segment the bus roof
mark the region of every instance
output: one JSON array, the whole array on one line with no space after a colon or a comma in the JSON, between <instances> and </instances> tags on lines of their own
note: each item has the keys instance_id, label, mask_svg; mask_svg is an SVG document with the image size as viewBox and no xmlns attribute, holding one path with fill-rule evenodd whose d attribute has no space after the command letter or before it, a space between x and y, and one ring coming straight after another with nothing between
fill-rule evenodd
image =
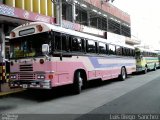
<instances>
[{"instance_id":1,"label":"bus roof","mask_svg":"<svg viewBox=\"0 0 160 120\"><path fill-rule=\"evenodd\" d=\"M69 29L68 29L58 26L55 25L42 22L29 22L31 23L24 24L20 26L19 26L12 30L12 32L14 32L15 33L17 37L21 37L29 35L33 35L32 34L22 35L24 36L19 36L19 31L21 31L29 29L34 27L35 29L37 25L41 25L43 28L43 32L47 32L52 30L53 31L62 33L71 35L80 37L86 39L94 40L95 41L107 43L121 46L129 48L134 49L134 47L129 45L117 44L117 43L113 41L111 42L106 39L92 35L91 35L84 33ZM11 37L10 35L10 39L14 39ZM37 32L33 33L33 34L37 34L35 33Z\"/></svg>"},{"instance_id":2,"label":"bus roof","mask_svg":"<svg viewBox=\"0 0 160 120\"><path fill-rule=\"evenodd\" d=\"M137 49L141 52L148 52L157 53L159 52L154 50L142 48L136 47L135 48Z\"/></svg>"}]
</instances>

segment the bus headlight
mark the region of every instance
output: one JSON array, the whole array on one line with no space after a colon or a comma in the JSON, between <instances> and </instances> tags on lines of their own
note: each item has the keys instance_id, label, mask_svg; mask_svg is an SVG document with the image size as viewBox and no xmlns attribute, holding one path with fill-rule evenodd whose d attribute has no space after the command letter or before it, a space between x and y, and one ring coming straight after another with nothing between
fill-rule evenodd
<instances>
[{"instance_id":1,"label":"bus headlight","mask_svg":"<svg viewBox=\"0 0 160 120\"><path fill-rule=\"evenodd\" d=\"M11 75L10 78L12 79L16 79L16 75Z\"/></svg>"},{"instance_id":2,"label":"bus headlight","mask_svg":"<svg viewBox=\"0 0 160 120\"><path fill-rule=\"evenodd\" d=\"M37 78L40 79L45 79L45 76L43 75L38 75Z\"/></svg>"}]
</instances>

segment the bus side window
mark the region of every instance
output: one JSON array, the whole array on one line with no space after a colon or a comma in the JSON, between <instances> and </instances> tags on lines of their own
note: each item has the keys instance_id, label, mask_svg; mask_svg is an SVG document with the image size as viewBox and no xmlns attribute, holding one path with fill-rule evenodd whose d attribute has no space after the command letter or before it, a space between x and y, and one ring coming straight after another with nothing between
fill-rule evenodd
<instances>
[{"instance_id":1,"label":"bus side window","mask_svg":"<svg viewBox=\"0 0 160 120\"><path fill-rule=\"evenodd\" d=\"M66 35L66 51L69 52L70 50L70 39L69 35Z\"/></svg>"},{"instance_id":2,"label":"bus side window","mask_svg":"<svg viewBox=\"0 0 160 120\"><path fill-rule=\"evenodd\" d=\"M126 49L127 48L123 47L123 56L126 56Z\"/></svg>"},{"instance_id":3,"label":"bus side window","mask_svg":"<svg viewBox=\"0 0 160 120\"><path fill-rule=\"evenodd\" d=\"M72 51L77 52L82 52L82 39L75 37L72 39Z\"/></svg>"},{"instance_id":4,"label":"bus side window","mask_svg":"<svg viewBox=\"0 0 160 120\"><path fill-rule=\"evenodd\" d=\"M82 52L86 52L86 44L85 41L86 43L85 39L81 39L82 41Z\"/></svg>"},{"instance_id":5,"label":"bus side window","mask_svg":"<svg viewBox=\"0 0 160 120\"><path fill-rule=\"evenodd\" d=\"M86 42L87 46L87 52L90 53L96 53L96 43L95 42L91 40L87 40L87 44Z\"/></svg>"},{"instance_id":6,"label":"bus side window","mask_svg":"<svg viewBox=\"0 0 160 120\"><path fill-rule=\"evenodd\" d=\"M126 48L126 56L130 56L130 49Z\"/></svg>"},{"instance_id":7,"label":"bus side window","mask_svg":"<svg viewBox=\"0 0 160 120\"><path fill-rule=\"evenodd\" d=\"M118 46L116 46L116 55L120 55L121 57L122 53L122 47Z\"/></svg>"},{"instance_id":8,"label":"bus side window","mask_svg":"<svg viewBox=\"0 0 160 120\"><path fill-rule=\"evenodd\" d=\"M130 56L133 56L133 51L134 50L130 49Z\"/></svg>"},{"instance_id":9,"label":"bus side window","mask_svg":"<svg viewBox=\"0 0 160 120\"><path fill-rule=\"evenodd\" d=\"M55 37L54 38L55 42L54 43L54 47L55 51L60 51L61 49L61 37L60 33L55 32Z\"/></svg>"},{"instance_id":10,"label":"bus side window","mask_svg":"<svg viewBox=\"0 0 160 120\"><path fill-rule=\"evenodd\" d=\"M150 56L152 54L148 53L148 54L145 52L143 52L143 56L146 57Z\"/></svg>"},{"instance_id":11,"label":"bus side window","mask_svg":"<svg viewBox=\"0 0 160 120\"><path fill-rule=\"evenodd\" d=\"M135 50L131 49L131 56L134 57L134 51Z\"/></svg>"},{"instance_id":12,"label":"bus side window","mask_svg":"<svg viewBox=\"0 0 160 120\"><path fill-rule=\"evenodd\" d=\"M133 50L133 57L135 57L135 50Z\"/></svg>"},{"instance_id":13,"label":"bus side window","mask_svg":"<svg viewBox=\"0 0 160 120\"><path fill-rule=\"evenodd\" d=\"M61 37L62 43L62 50L64 51L68 51L68 44L69 40L68 42L68 36L67 36L64 34L63 33Z\"/></svg>"},{"instance_id":14,"label":"bus side window","mask_svg":"<svg viewBox=\"0 0 160 120\"><path fill-rule=\"evenodd\" d=\"M109 46L110 45L106 44L106 54L109 54Z\"/></svg>"},{"instance_id":15,"label":"bus side window","mask_svg":"<svg viewBox=\"0 0 160 120\"><path fill-rule=\"evenodd\" d=\"M116 54L116 50L115 45L109 45L109 54L111 55L115 55Z\"/></svg>"},{"instance_id":16,"label":"bus side window","mask_svg":"<svg viewBox=\"0 0 160 120\"><path fill-rule=\"evenodd\" d=\"M132 54L130 55L134 57L134 51L135 50L131 49L132 53Z\"/></svg>"},{"instance_id":17,"label":"bus side window","mask_svg":"<svg viewBox=\"0 0 160 120\"><path fill-rule=\"evenodd\" d=\"M106 45L105 44L100 42L99 45L99 54L106 54Z\"/></svg>"},{"instance_id":18,"label":"bus side window","mask_svg":"<svg viewBox=\"0 0 160 120\"><path fill-rule=\"evenodd\" d=\"M65 34L63 34L56 32L55 32L54 36L55 34L54 39L54 47L55 51L59 51L63 50L64 51L68 51L69 47L68 49L69 43L68 36ZM52 42L52 44L53 44L53 43Z\"/></svg>"}]
</instances>

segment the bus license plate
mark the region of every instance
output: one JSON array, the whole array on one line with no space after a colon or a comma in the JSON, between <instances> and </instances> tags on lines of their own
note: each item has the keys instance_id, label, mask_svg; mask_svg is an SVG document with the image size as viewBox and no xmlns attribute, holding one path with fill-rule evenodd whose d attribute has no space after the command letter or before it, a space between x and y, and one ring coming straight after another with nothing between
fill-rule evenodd
<instances>
[{"instance_id":1,"label":"bus license plate","mask_svg":"<svg viewBox=\"0 0 160 120\"><path fill-rule=\"evenodd\" d=\"M28 88L28 85L27 84L23 84L22 88L23 87L24 88Z\"/></svg>"}]
</instances>

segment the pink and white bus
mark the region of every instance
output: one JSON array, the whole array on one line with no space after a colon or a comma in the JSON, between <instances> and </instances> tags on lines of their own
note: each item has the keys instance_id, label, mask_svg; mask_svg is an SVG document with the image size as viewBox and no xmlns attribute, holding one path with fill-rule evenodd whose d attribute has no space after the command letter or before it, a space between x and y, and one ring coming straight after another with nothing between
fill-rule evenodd
<instances>
[{"instance_id":1,"label":"pink and white bus","mask_svg":"<svg viewBox=\"0 0 160 120\"><path fill-rule=\"evenodd\" d=\"M11 44L10 53L10 63L11 61L10 70L11 68L10 77L10 87L17 87L43 89L51 89L55 87L66 85L73 84L73 91L77 94L81 92L82 87L86 85L87 81L96 79L107 80L119 77L120 80L125 80L128 74L130 74L136 70L136 64L134 48L126 45L119 45L115 41L109 42L109 40L91 35L68 29L53 25L41 22L35 22L20 26L14 29L10 34L10 46Z\"/></svg>"}]
</instances>

